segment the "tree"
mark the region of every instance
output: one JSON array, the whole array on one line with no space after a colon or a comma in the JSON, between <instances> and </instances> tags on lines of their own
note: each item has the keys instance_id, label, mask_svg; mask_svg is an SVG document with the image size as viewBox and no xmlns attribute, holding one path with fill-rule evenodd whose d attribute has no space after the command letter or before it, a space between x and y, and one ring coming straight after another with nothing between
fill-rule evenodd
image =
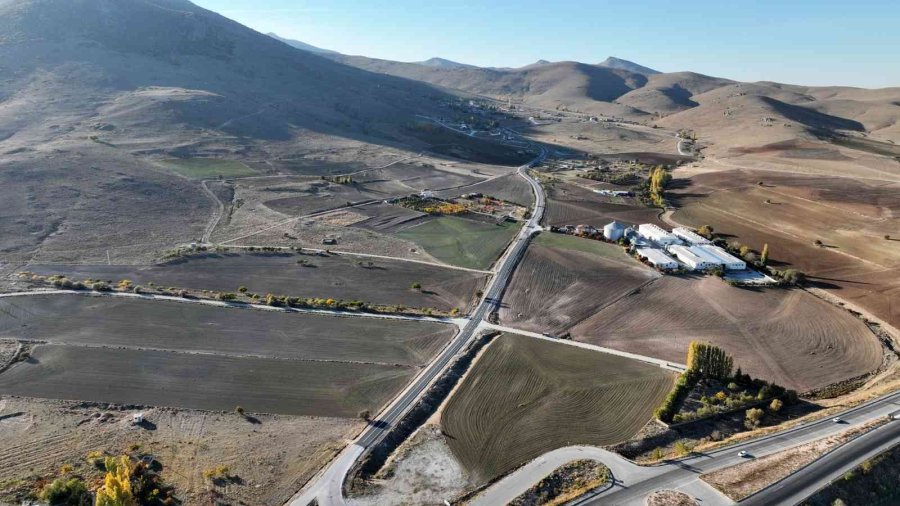
<instances>
[{"instance_id":1,"label":"tree","mask_svg":"<svg viewBox=\"0 0 900 506\"><path fill-rule=\"evenodd\" d=\"M745 418L745 426L751 430L756 428L760 425L761 421L765 414L763 410L759 408L751 408L746 411Z\"/></svg>"},{"instance_id":2,"label":"tree","mask_svg":"<svg viewBox=\"0 0 900 506\"><path fill-rule=\"evenodd\" d=\"M58 478L43 488L39 496L41 500L46 502L51 506L90 506L91 502L91 496L84 482L77 478L73 477L68 479L62 478Z\"/></svg>"},{"instance_id":3,"label":"tree","mask_svg":"<svg viewBox=\"0 0 900 506\"><path fill-rule=\"evenodd\" d=\"M691 449L688 444L680 440L675 443L674 448L675 454L678 456L684 456L690 453Z\"/></svg>"},{"instance_id":4,"label":"tree","mask_svg":"<svg viewBox=\"0 0 900 506\"><path fill-rule=\"evenodd\" d=\"M659 460L663 459L664 455L663 450L659 447L655 447L651 454L651 459L655 460Z\"/></svg>"},{"instance_id":5,"label":"tree","mask_svg":"<svg viewBox=\"0 0 900 506\"><path fill-rule=\"evenodd\" d=\"M238 289L239 292L242 293L242 294L247 292L248 290L249 289L245 286L240 286Z\"/></svg>"},{"instance_id":6,"label":"tree","mask_svg":"<svg viewBox=\"0 0 900 506\"><path fill-rule=\"evenodd\" d=\"M741 245L739 249L739 254L743 257L744 257L751 251L749 247L745 245Z\"/></svg>"},{"instance_id":7,"label":"tree","mask_svg":"<svg viewBox=\"0 0 900 506\"><path fill-rule=\"evenodd\" d=\"M769 244L765 243L762 249L760 256L760 261L762 265L766 265L768 261L769 255L769 250L768 245Z\"/></svg>"},{"instance_id":8,"label":"tree","mask_svg":"<svg viewBox=\"0 0 900 506\"><path fill-rule=\"evenodd\" d=\"M412 282L411 288L415 290L421 290L422 286L419 282L414 282L413 284Z\"/></svg>"},{"instance_id":9,"label":"tree","mask_svg":"<svg viewBox=\"0 0 900 506\"><path fill-rule=\"evenodd\" d=\"M106 473L103 486L98 489L96 493L96 497L95 506L135 506L136 504L132 490L131 478L133 470L130 459L126 456L121 456L118 461L112 457L108 457L105 461Z\"/></svg>"},{"instance_id":10,"label":"tree","mask_svg":"<svg viewBox=\"0 0 900 506\"><path fill-rule=\"evenodd\" d=\"M243 416L245 413L245 409L241 406L236 406L235 408L235 412L238 414Z\"/></svg>"},{"instance_id":11,"label":"tree","mask_svg":"<svg viewBox=\"0 0 900 506\"><path fill-rule=\"evenodd\" d=\"M358 417L362 419L367 421L370 419L371 415L370 411L367 409L363 410L362 410L358 413Z\"/></svg>"},{"instance_id":12,"label":"tree","mask_svg":"<svg viewBox=\"0 0 900 506\"><path fill-rule=\"evenodd\" d=\"M698 229L698 233L702 236L706 237L707 239L711 238L714 233L714 230L712 226L708 225L703 225Z\"/></svg>"},{"instance_id":13,"label":"tree","mask_svg":"<svg viewBox=\"0 0 900 506\"><path fill-rule=\"evenodd\" d=\"M724 350L709 343L705 343L698 341L692 341L689 346L687 360L687 366L688 370L702 373L703 376L716 379L724 379L729 377L731 373L733 365L733 358L726 354Z\"/></svg>"},{"instance_id":14,"label":"tree","mask_svg":"<svg viewBox=\"0 0 900 506\"><path fill-rule=\"evenodd\" d=\"M779 399L775 398L777 399L773 399L769 406L770 411L774 413L776 413L780 411L780 410L783 406L783 402Z\"/></svg>"},{"instance_id":15,"label":"tree","mask_svg":"<svg viewBox=\"0 0 900 506\"><path fill-rule=\"evenodd\" d=\"M782 272L782 279L785 284L792 285L798 285L802 283L806 276L801 272L794 269L788 269Z\"/></svg>"}]
</instances>

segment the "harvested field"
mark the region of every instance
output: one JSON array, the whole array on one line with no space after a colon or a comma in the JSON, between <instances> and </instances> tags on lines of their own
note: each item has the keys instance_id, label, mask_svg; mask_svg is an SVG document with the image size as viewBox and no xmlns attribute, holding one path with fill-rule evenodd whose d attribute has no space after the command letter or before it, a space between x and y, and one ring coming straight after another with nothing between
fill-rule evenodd
<instances>
[{"instance_id":1,"label":"harvested field","mask_svg":"<svg viewBox=\"0 0 900 506\"><path fill-rule=\"evenodd\" d=\"M584 224L601 227L614 220L630 224L652 223L662 226L666 226L658 217L660 210L643 206L631 199L626 204L610 202L610 198L597 194L590 190L568 183L556 182L545 186L547 193L547 210L541 222L546 225L555 226Z\"/></svg>"},{"instance_id":2,"label":"harvested field","mask_svg":"<svg viewBox=\"0 0 900 506\"><path fill-rule=\"evenodd\" d=\"M200 179L215 178L219 176L226 177L236 177L258 175L257 171L252 169L243 163L238 161L209 158L188 158L186 159L168 159L163 162L165 166L178 173L186 177Z\"/></svg>"},{"instance_id":3,"label":"harvested field","mask_svg":"<svg viewBox=\"0 0 900 506\"><path fill-rule=\"evenodd\" d=\"M225 309L200 304L144 300L119 297L94 297L86 295L47 295L0 298L0 337L85 346L102 346L172 350L181 352L288 359L361 362L415 366L423 365L451 338L455 330L451 325L422 322L385 320L359 317L337 317L298 313L291 314L245 309Z\"/></svg>"},{"instance_id":4,"label":"harvested field","mask_svg":"<svg viewBox=\"0 0 900 506\"><path fill-rule=\"evenodd\" d=\"M505 293L500 314L501 321L524 330L559 335L599 310L659 275L645 267L628 256L620 246L561 234L542 233L530 245L521 264L514 273L509 289Z\"/></svg>"},{"instance_id":5,"label":"harvested field","mask_svg":"<svg viewBox=\"0 0 900 506\"><path fill-rule=\"evenodd\" d=\"M683 277L667 276L599 312L573 328L571 332L574 339L603 346L677 362L683 361L690 341L696 339L709 341L723 348L735 357L735 364L750 374L801 392L810 391L873 371L882 364L882 345L862 322L845 311L802 291L777 288L753 289L733 287L714 277Z\"/></svg>"},{"instance_id":6,"label":"harvested field","mask_svg":"<svg viewBox=\"0 0 900 506\"><path fill-rule=\"evenodd\" d=\"M48 344L35 346L28 361L17 363L0 375L0 393L7 395L229 411L240 405L250 412L318 416L352 417L365 408L375 413L400 390L404 387L417 371L415 367L339 362L321 362L125 349Z\"/></svg>"},{"instance_id":7,"label":"harvested field","mask_svg":"<svg viewBox=\"0 0 900 506\"><path fill-rule=\"evenodd\" d=\"M267 191L280 192L287 192L292 195L263 201L263 205L274 211L291 216L308 214L324 210L340 208L348 203L357 203L376 199L386 199L409 192L409 190L395 183L387 184L374 183L370 184L337 184L320 180L304 183L284 184Z\"/></svg>"},{"instance_id":8,"label":"harvested field","mask_svg":"<svg viewBox=\"0 0 900 506\"><path fill-rule=\"evenodd\" d=\"M806 273L814 286L825 289L896 327L900 327L900 242L900 185L891 182L832 177L774 173L770 171L731 170L697 175L691 178L691 185L673 194L681 208L671 217L677 222L692 226L710 224L718 231L757 250L768 244L773 263L777 268L793 267ZM814 244L817 240L823 243L821 247Z\"/></svg>"},{"instance_id":9,"label":"harvested field","mask_svg":"<svg viewBox=\"0 0 900 506\"><path fill-rule=\"evenodd\" d=\"M100 473L84 459L88 453L96 451L112 454L134 453L131 446L139 444L138 454L151 454L160 462L162 481L175 487L178 499L186 506L208 505L210 487L220 494L225 502L257 505L283 504L363 426L360 420L344 418L302 417L257 414L252 417L257 424L234 413L215 413L178 409L151 408L143 410L147 429L130 424L130 412L64 401L2 397L0 403L0 504L22 504L22 495L43 478L55 479L63 465L74 465L74 473L84 475L91 480ZM202 472L220 465L228 465L230 474L241 478L222 486L211 485Z\"/></svg>"},{"instance_id":10,"label":"harvested field","mask_svg":"<svg viewBox=\"0 0 900 506\"><path fill-rule=\"evenodd\" d=\"M672 386L673 375L666 370L616 356L590 351L560 343L507 334L496 339L472 367L442 412L441 422L449 444L455 455L480 482L487 482L544 453L563 446L578 444L605 445L623 441L634 435L651 417L653 411Z\"/></svg>"},{"instance_id":11,"label":"harvested field","mask_svg":"<svg viewBox=\"0 0 900 506\"><path fill-rule=\"evenodd\" d=\"M445 198L450 198L459 196L460 194L478 192L495 198L527 207L532 206L534 199L534 195L531 187L525 179L514 173L470 186L460 190L447 190L438 192L438 196Z\"/></svg>"},{"instance_id":12,"label":"harvested field","mask_svg":"<svg viewBox=\"0 0 900 506\"><path fill-rule=\"evenodd\" d=\"M451 216L443 216L408 227L395 234L401 238L416 243L432 256L448 264L477 269L488 269L499 257L517 232L518 224L506 222L498 224Z\"/></svg>"},{"instance_id":13,"label":"harvested field","mask_svg":"<svg viewBox=\"0 0 900 506\"><path fill-rule=\"evenodd\" d=\"M381 203L357 208L356 211L367 218L354 224L353 226L381 233L391 233L408 226L415 222L424 220L428 215L420 212L405 208L401 206Z\"/></svg>"},{"instance_id":14,"label":"harvested field","mask_svg":"<svg viewBox=\"0 0 900 506\"><path fill-rule=\"evenodd\" d=\"M416 190L453 188L463 186L468 186L479 182L483 177L473 175L468 172L441 170L429 165L397 164L383 169L375 169L364 173L359 176L360 181L397 181L405 186Z\"/></svg>"},{"instance_id":15,"label":"harvested field","mask_svg":"<svg viewBox=\"0 0 900 506\"><path fill-rule=\"evenodd\" d=\"M223 253L188 257L157 265L144 266L90 265L31 265L27 270L44 275L63 274L71 279L102 279L115 283L125 278L145 287L150 282L162 287L173 286L178 288L234 292L243 285L251 293L356 300L381 304L400 304L411 307L431 307L447 311L456 308L466 310L473 302L475 292L485 284L486 275L454 269L445 269L431 265L383 259L369 259L339 255L317 256L288 253ZM421 284L422 290L410 289L413 283ZM297 264L301 260L308 263L304 265Z\"/></svg>"}]
</instances>

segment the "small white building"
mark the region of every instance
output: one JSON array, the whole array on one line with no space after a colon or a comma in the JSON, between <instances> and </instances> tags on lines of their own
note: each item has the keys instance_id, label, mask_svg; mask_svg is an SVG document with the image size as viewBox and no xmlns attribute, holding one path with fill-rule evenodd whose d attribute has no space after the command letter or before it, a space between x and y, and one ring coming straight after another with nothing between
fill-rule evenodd
<instances>
[{"instance_id":1,"label":"small white building","mask_svg":"<svg viewBox=\"0 0 900 506\"><path fill-rule=\"evenodd\" d=\"M663 245L680 244L680 239L655 224L642 224L638 226L638 232L644 237L658 244Z\"/></svg>"},{"instance_id":2,"label":"small white building","mask_svg":"<svg viewBox=\"0 0 900 506\"><path fill-rule=\"evenodd\" d=\"M714 245L703 245L699 246L696 246L695 249L701 250L721 262L725 269L730 270L743 270L747 268L747 266L745 261L732 255L722 248Z\"/></svg>"},{"instance_id":3,"label":"small white building","mask_svg":"<svg viewBox=\"0 0 900 506\"><path fill-rule=\"evenodd\" d=\"M616 221L612 221L612 222L604 226L603 231L603 235L607 240L612 241L617 241L621 239L624 235L626 227L622 224Z\"/></svg>"},{"instance_id":4,"label":"small white building","mask_svg":"<svg viewBox=\"0 0 900 506\"><path fill-rule=\"evenodd\" d=\"M428 189L424 190L420 192L420 197L423 199L433 199L435 196L433 191Z\"/></svg>"},{"instance_id":5,"label":"small white building","mask_svg":"<svg viewBox=\"0 0 900 506\"><path fill-rule=\"evenodd\" d=\"M693 270L708 270L716 267L720 267L724 264L713 256L705 253L697 248L680 245L672 245L668 247L668 251L680 261Z\"/></svg>"},{"instance_id":6,"label":"small white building","mask_svg":"<svg viewBox=\"0 0 900 506\"><path fill-rule=\"evenodd\" d=\"M137 425L139 425L143 423L144 419L144 415L141 411L141 413L136 413L132 414L132 424Z\"/></svg>"},{"instance_id":7,"label":"small white building","mask_svg":"<svg viewBox=\"0 0 900 506\"><path fill-rule=\"evenodd\" d=\"M679 266L678 262L676 261L660 249L652 248L637 248L636 251L637 255L655 267L660 269L667 270L677 269Z\"/></svg>"},{"instance_id":8,"label":"small white building","mask_svg":"<svg viewBox=\"0 0 900 506\"><path fill-rule=\"evenodd\" d=\"M688 243L692 245L705 245L712 244L712 241L701 236L690 229L685 227L677 227L672 230L672 234Z\"/></svg>"}]
</instances>

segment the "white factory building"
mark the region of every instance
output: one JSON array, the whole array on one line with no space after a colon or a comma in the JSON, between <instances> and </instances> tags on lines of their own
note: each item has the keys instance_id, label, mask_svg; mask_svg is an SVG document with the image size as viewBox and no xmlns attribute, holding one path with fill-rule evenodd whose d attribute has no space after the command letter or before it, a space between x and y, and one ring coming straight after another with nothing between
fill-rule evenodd
<instances>
[{"instance_id":1,"label":"white factory building","mask_svg":"<svg viewBox=\"0 0 900 506\"><path fill-rule=\"evenodd\" d=\"M709 255L718 259L727 270L743 270L747 268L746 262L732 255L722 248L714 245L701 245L693 248L701 250Z\"/></svg>"},{"instance_id":2,"label":"white factory building","mask_svg":"<svg viewBox=\"0 0 900 506\"><path fill-rule=\"evenodd\" d=\"M711 254L702 250L698 247L691 247L680 245L672 245L668 247L668 251L689 268L693 270L706 270L722 266L723 262L719 259Z\"/></svg>"},{"instance_id":3,"label":"white factory building","mask_svg":"<svg viewBox=\"0 0 900 506\"><path fill-rule=\"evenodd\" d=\"M642 224L638 226L638 233L648 239L660 245L668 245L681 243L679 238L654 224Z\"/></svg>"},{"instance_id":4,"label":"white factory building","mask_svg":"<svg viewBox=\"0 0 900 506\"><path fill-rule=\"evenodd\" d=\"M686 242L692 245L707 245L712 244L712 241L701 236L690 229L685 227L678 227L672 229L672 234Z\"/></svg>"},{"instance_id":5,"label":"white factory building","mask_svg":"<svg viewBox=\"0 0 900 506\"><path fill-rule=\"evenodd\" d=\"M636 251L637 255L645 260L656 268L667 270L672 269L676 269L679 267L679 263L661 250L654 248L637 248Z\"/></svg>"}]
</instances>

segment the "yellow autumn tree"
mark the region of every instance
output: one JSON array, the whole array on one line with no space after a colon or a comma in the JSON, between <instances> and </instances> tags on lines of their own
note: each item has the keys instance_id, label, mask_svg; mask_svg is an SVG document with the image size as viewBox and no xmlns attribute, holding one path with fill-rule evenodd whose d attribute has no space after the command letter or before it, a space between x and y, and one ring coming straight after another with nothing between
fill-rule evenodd
<instances>
[{"instance_id":1,"label":"yellow autumn tree","mask_svg":"<svg viewBox=\"0 0 900 506\"><path fill-rule=\"evenodd\" d=\"M106 471L106 475L104 481L104 485L98 489L96 493L95 506L136 506L131 484L132 470L132 466L129 457L125 456L121 456L118 460L110 456L104 460Z\"/></svg>"}]
</instances>

